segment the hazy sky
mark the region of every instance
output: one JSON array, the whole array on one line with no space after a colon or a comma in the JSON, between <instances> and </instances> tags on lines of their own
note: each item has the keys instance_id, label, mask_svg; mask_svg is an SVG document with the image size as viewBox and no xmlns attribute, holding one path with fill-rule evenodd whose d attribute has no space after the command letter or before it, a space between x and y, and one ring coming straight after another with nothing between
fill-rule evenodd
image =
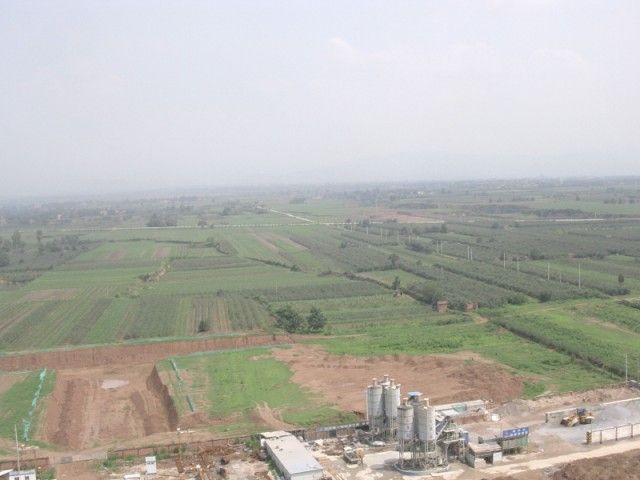
<instances>
[{"instance_id":1,"label":"hazy sky","mask_svg":"<svg viewBox=\"0 0 640 480\"><path fill-rule=\"evenodd\" d=\"M555 0L291 1L44 1L0 1L0 195L103 192L141 188L299 182L450 179L487 177L640 174L640 1Z\"/></svg>"}]
</instances>

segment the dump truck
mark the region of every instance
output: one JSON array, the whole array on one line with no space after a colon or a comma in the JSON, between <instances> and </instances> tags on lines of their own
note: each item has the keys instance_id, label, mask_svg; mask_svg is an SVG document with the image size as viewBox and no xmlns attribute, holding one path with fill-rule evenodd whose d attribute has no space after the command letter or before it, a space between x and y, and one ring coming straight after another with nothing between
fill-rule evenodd
<instances>
[{"instance_id":1,"label":"dump truck","mask_svg":"<svg viewBox=\"0 0 640 480\"><path fill-rule=\"evenodd\" d=\"M579 424L591 424L594 419L594 415L589 411L585 408L577 408L576 413L565 417L561 421L561 425L572 427Z\"/></svg>"}]
</instances>

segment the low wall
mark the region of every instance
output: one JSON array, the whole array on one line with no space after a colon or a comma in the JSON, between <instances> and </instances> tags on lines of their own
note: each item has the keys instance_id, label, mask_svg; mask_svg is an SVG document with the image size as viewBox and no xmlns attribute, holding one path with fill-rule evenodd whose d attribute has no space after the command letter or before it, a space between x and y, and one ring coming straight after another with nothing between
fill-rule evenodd
<instances>
[{"instance_id":1,"label":"low wall","mask_svg":"<svg viewBox=\"0 0 640 480\"><path fill-rule=\"evenodd\" d=\"M21 470L29 469L44 468L48 468L50 465L50 461L48 457L40 457L38 458L25 458L21 460L20 464ZM17 460L0 460L0 470L12 469L17 470L18 467Z\"/></svg>"},{"instance_id":2,"label":"low wall","mask_svg":"<svg viewBox=\"0 0 640 480\"><path fill-rule=\"evenodd\" d=\"M636 424L619 425L621 426L610 427L591 431L586 433L586 443L597 443L601 444L605 442L615 441L633 438L640 434L640 423L634 423ZM591 434L591 442L589 442L589 434Z\"/></svg>"},{"instance_id":3,"label":"low wall","mask_svg":"<svg viewBox=\"0 0 640 480\"><path fill-rule=\"evenodd\" d=\"M110 345L29 353L22 353L4 356L0 356L0 370L11 371L19 371L46 368L52 369L83 368L112 365L125 365L133 363L154 363L170 356L181 355L186 355L191 353L269 345L292 343L293 339L288 335L235 335L233 336L177 341L143 343L139 344Z\"/></svg>"}]
</instances>

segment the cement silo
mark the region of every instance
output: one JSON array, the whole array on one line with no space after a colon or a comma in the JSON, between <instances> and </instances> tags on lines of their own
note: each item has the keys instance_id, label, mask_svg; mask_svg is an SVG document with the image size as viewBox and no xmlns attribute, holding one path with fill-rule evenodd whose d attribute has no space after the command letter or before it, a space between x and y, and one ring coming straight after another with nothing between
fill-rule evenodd
<instances>
[{"instance_id":1,"label":"cement silo","mask_svg":"<svg viewBox=\"0 0 640 480\"><path fill-rule=\"evenodd\" d=\"M414 409L413 405L409 404L404 401L397 409L397 415L398 429L397 434L399 442L409 442L413 440L414 436Z\"/></svg>"},{"instance_id":2,"label":"cement silo","mask_svg":"<svg viewBox=\"0 0 640 480\"><path fill-rule=\"evenodd\" d=\"M367 391L367 419L369 423L370 432L377 434L384 428L384 405L383 386L378 383L377 379L374 378L371 385L368 386Z\"/></svg>"},{"instance_id":3,"label":"cement silo","mask_svg":"<svg viewBox=\"0 0 640 480\"><path fill-rule=\"evenodd\" d=\"M400 405L400 385L395 383L393 379L391 379L388 385L384 387L384 404L385 416L386 436L390 441L396 437L397 427L398 408Z\"/></svg>"},{"instance_id":4,"label":"cement silo","mask_svg":"<svg viewBox=\"0 0 640 480\"><path fill-rule=\"evenodd\" d=\"M400 404L400 384L395 384L392 380L389 386L385 387L384 392L384 402L385 414L387 418L396 418L398 414L397 411Z\"/></svg>"},{"instance_id":5,"label":"cement silo","mask_svg":"<svg viewBox=\"0 0 640 480\"><path fill-rule=\"evenodd\" d=\"M436 441L436 412L434 407L430 406L428 400L424 400L420 406L415 409L416 413L417 435L419 440L426 443Z\"/></svg>"}]
</instances>

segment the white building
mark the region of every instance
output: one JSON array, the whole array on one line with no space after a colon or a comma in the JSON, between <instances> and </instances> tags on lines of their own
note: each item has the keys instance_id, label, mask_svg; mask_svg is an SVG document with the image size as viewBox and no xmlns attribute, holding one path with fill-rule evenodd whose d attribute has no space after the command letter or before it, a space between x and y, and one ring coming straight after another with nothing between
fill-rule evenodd
<instances>
[{"instance_id":1,"label":"white building","mask_svg":"<svg viewBox=\"0 0 640 480\"><path fill-rule=\"evenodd\" d=\"M322 467L312 455L308 449L294 436L287 432L280 431L261 433L263 440L262 442L273 461L286 480L320 480L323 476L323 471Z\"/></svg>"},{"instance_id":2,"label":"white building","mask_svg":"<svg viewBox=\"0 0 640 480\"><path fill-rule=\"evenodd\" d=\"M19 471L11 470L0 471L0 480L37 480L36 470L23 470Z\"/></svg>"}]
</instances>

